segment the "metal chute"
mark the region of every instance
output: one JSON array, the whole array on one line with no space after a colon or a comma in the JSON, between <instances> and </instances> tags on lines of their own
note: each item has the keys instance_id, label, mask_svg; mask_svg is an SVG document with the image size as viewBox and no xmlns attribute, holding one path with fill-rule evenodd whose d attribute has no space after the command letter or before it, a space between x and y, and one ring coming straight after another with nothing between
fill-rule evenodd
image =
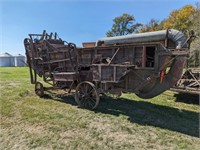
<instances>
[{"instance_id":1,"label":"metal chute","mask_svg":"<svg viewBox=\"0 0 200 150\"><path fill-rule=\"evenodd\" d=\"M177 81L181 78L185 62L186 62L186 58L185 56L182 56L175 58L169 71L164 77L162 80L162 82L160 82L160 78L154 79L153 80L155 81L150 82L151 85L155 85L150 89L145 89L145 87L149 87L147 86L146 86L143 88L139 89L139 93L137 95L142 98L148 99L156 96L167 90L168 90L177 83ZM152 83L153 82L155 83Z\"/></svg>"}]
</instances>

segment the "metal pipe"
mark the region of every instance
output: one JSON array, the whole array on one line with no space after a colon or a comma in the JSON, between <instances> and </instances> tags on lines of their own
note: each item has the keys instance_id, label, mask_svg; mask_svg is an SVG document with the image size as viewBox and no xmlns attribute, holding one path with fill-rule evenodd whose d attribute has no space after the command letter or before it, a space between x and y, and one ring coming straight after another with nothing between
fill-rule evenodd
<instances>
[{"instance_id":1,"label":"metal pipe","mask_svg":"<svg viewBox=\"0 0 200 150\"><path fill-rule=\"evenodd\" d=\"M102 43L106 45L122 44L125 43L135 43L150 42L159 41L168 39L175 43L176 47L176 49L182 48L182 46L185 47L187 47L187 44L184 44L187 39L182 32L179 31L174 29L167 29L169 30L165 30L150 32L142 33L126 35L122 36L111 37L107 37L99 39L96 43L96 46L98 46L102 44Z\"/></svg>"}]
</instances>

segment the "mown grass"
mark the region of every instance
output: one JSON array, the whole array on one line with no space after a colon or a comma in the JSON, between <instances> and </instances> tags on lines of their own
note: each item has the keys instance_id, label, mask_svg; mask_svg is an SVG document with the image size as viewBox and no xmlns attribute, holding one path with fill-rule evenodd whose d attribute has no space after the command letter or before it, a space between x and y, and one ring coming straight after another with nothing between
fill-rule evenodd
<instances>
[{"instance_id":1,"label":"mown grass","mask_svg":"<svg viewBox=\"0 0 200 150\"><path fill-rule=\"evenodd\" d=\"M34 93L34 86L29 83L29 75L28 68L0 68L0 94L1 118L0 147L2 149L60 149L109 149L185 149L199 149L200 145L199 134L199 113L198 96L185 95L181 96L177 93L168 91L150 100L146 100L139 98L133 94L123 94L121 98L115 99L108 97L102 97L98 108L94 111L87 110L78 108L72 96L56 94L61 92L48 93L44 98L37 97Z\"/></svg>"}]
</instances>

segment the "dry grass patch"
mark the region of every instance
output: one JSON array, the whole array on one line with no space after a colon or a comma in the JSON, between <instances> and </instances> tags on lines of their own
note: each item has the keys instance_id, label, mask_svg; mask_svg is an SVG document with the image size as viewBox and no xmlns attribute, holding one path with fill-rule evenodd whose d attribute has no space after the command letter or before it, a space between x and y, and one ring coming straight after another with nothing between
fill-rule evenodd
<instances>
[{"instance_id":1,"label":"dry grass patch","mask_svg":"<svg viewBox=\"0 0 200 150\"><path fill-rule=\"evenodd\" d=\"M119 149L123 150L142 149L190 149L197 150L200 146L199 133L199 106L194 103L187 104L181 100L185 99L177 99L175 92L168 91L161 95L147 101L139 98L133 94L124 94L120 99L113 99L109 97L102 97L99 107L94 111L87 110L78 108L72 96L62 95L59 90L58 95L54 93L49 93L43 98L38 98L34 93L34 86L29 83L29 77L28 68L0 68L1 98L0 96L1 116L1 124L0 140L1 144L0 148L5 150L32 149L46 150L57 149L97 149L102 150Z\"/></svg>"}]
</instances>

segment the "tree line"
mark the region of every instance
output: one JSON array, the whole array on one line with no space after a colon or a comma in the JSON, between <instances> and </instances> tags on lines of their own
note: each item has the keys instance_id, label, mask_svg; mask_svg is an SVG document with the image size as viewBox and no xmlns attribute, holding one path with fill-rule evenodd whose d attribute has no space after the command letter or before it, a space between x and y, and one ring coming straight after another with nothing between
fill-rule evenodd
<instances>
[{"instance_id":1,"label":"tree line","mask_svg":"<svg viewBox=\"0 0 200 150\"><path fill-rule=\"evenodd\" d=\"M175 10L174 10L170 13L168 17L160 21L156 19L152 18L148 23L144 24L136 22L134 15L132 15L125 13L120 16L114 18L112 28L106 33L107 37L111 37L115 36L126 35L133 33L139 33L155 31L167 29L176 29L183 32L187 37L189 30L194 30L195 32L196 37L190 46L190 56L188 62L188 66L194 67L195 66L200 66L200 3L197 3L196 6L190 5L186 5L179 9Z\"/></svg>"}]
</instances>

